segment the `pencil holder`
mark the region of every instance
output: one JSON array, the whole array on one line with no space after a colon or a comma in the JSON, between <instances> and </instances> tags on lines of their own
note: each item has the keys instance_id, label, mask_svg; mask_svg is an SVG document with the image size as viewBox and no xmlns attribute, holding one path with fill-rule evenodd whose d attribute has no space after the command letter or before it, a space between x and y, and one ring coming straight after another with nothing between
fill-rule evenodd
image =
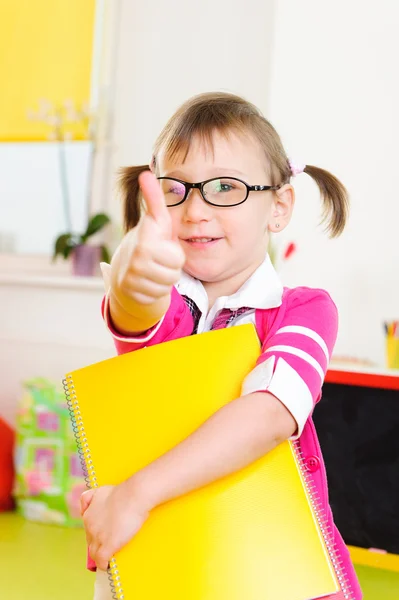
<instances>
[{"instance_id":1,"label":"pencil holder","mask_svg":"<svg viewBox=\"0 0 399 600\"><path fill-rule=\"evenodd\" d=\"M391 321L385 323L385 332L386 336L385 340L386 356L386 364L389 369L399 369L399 321Z\"/></svg>"}]
</instances>

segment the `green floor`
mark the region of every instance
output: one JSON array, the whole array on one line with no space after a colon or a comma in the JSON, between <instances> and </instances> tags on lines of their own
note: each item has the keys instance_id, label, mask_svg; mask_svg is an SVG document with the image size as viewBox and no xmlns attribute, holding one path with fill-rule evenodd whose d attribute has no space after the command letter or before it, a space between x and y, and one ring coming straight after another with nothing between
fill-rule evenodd
<instances>
[{"instance_id":1,"label":"green floor","mask_svg":"<svg viewBox=\"0 0 399 600\"><path fill-rule=\"evenodd\" d=\"M16 515L10 513L0 515L0 598L6 600L92 600L94 576L84 568L86 557L84 533L82 529L69 529L29 523ZM357 570L364 593L364 600L399 600L399 573L359 566Z\"/></svg>"}]
</instances>

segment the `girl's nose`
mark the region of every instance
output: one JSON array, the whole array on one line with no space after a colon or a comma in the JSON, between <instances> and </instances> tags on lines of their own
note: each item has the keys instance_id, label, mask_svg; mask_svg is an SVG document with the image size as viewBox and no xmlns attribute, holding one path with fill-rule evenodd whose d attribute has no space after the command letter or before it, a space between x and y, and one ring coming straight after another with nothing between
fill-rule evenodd
<instances>
[{"instance_id":1,"label":"girl's nose","mask_svg":"<svg viewBox=\"0 0 399 600\"><path fill-rule=\"evenodd\" d=\"M205 202L201 194L200 190L196 189L191 189L187 199L186 200L183 205L184 211L184 217L186 221L191 222L210 221L213 215L213 207Z\"/></svg>"}]
</instances>

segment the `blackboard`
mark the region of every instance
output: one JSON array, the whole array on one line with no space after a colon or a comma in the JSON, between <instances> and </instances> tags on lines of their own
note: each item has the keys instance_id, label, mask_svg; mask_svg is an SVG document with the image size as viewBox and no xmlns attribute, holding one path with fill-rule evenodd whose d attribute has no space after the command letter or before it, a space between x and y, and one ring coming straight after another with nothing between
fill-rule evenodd
<instances>
[{"instance_id":1,"label":"blackboard","mask_svg":"<svg viewBox=\"0 0 399 600\"><path fill-rule=\"evenodd\" d=\"M313 415L327 470L331 506L336 524L347 544L367 548L373 547L399 554L399 391L329 383L324 383L322 401L316 407Z\"/></svg>"}]
</instances>

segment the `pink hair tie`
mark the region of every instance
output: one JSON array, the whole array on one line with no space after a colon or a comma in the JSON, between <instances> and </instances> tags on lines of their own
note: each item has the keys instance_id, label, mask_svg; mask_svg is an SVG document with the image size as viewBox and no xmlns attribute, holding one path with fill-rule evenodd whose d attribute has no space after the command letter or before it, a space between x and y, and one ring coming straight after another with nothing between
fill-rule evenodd
<instances>
[{"instance_id":1,"label":"pink hair tie","mask_svg":"<svg viewBox=\"0 0 399 600\"><path fill-rule=\"evenodd\" d=\"M293 160L289 160L288 162L289 164L292 176L294 177L300 174L305 171L306 165L306 164L301 163L297 163Z\"/></svg>"}]
</instances>

